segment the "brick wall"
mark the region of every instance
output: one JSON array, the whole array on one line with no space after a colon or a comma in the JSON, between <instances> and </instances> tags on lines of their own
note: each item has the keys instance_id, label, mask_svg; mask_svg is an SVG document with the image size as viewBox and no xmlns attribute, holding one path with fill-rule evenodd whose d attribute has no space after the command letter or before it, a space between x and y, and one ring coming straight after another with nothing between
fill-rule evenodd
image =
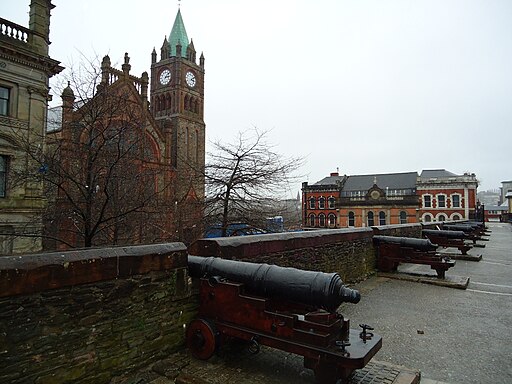
<instances>
[{"instance_id":1,"label":"brick wall","mask_svg":"<svg viewBox=\"0 0 512 384\"><path fill-rule=\"evenodd\" d=\"M165 357L184 346L184 326L196 315L198 303L190 294L186 281L187 251L182 243L160 245L101 249L17 257L0 257L0 383L108 383L112 377L145 366L159 358Z\"/></svg>"}]
</instances>

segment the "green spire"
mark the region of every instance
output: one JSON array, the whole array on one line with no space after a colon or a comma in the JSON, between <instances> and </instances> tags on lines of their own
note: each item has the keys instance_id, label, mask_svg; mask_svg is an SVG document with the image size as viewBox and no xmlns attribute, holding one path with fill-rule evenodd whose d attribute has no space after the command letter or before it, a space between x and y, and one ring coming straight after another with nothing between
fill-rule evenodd
<instances>
[{"instance_id":1,"label":"green spire","mask_svg":"<svg viewBox=\"0 0 512 384\"><path fill-rule=\"evenodd\" d=\"M181 51L181 56L186 57L187 48L189 43L189 41L185 27L183 21L180 10L178 10L174 23L172 30L169 36L170 56L176 56L176 46L178 43L182 46Z\"/></svg>"}]
</instances>

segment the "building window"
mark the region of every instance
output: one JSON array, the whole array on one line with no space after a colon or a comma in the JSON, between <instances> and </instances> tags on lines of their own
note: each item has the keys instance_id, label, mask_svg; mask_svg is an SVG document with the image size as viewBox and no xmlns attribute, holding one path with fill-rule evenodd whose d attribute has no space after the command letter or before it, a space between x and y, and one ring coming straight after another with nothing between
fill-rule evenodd
<instances>
[{"instance_id":1,"label":"building window","mask_svg":"<svg viewBox=\"0 0 512 384\"><path fill-rule=\"evenodd\" d=\"M309 209L315 209L315 198L313 197L312 196L309 200Z\"/></svg>"},{"instance_id":2,"label":"building window","mask_svg":"<svg viewBox=\"0 0 512 384\"><path fill-rule=\"evenodd\" d=\"M9 113L9 108L10 90L9 88L3 87L0 86L0 115L7 116Z\"/></svg>"},{"instance_id":3,"label":"building window","mask_svg":"<svg viewBox=\"0 0 512 384\"><path fill-rule=\"evenodd\" d=\"M460 215L456 214L454 215L453 215L452 219L455 221L461 220L461 219Z\"/></svg>"},{"instance_id":4,"label":"building window","mask_svg":"<svg viewBox=\"0 0 512 384\"><path fill-rule=\"evenodd\" d=\"M407 212L405 211L400 211L399 216L400 225L401 224L406 224L407 222Z\"/></svg>"},{"instance_id":5,"label":"building window","mask_svg":"<svg viewBox=\"0 0 512 384\"><path fill-rule=\"evenodd\" d=\"M0 197L2 198L6 196L7 180L7 172L8 160L7 156L0 155Z\"/></svg>"},{"instance_id":6,"label":"building window","mask_svg":"<svg viewBox=\"0 0 512 384\"><path fill-rule=\"evenodd\" d=\"M431 196L429 195L423 195L423 206L426 208L430 208L432 207L432 203Z\"/></svg>"},{"instance_id":7,"label":"building window","mask_svg":"<svg viewBox=\"0 0 512 384\"><path fill-rule=\"evenodd\" d=\"M456 194L455 194L451 196L452 208L460 208L461 204L460 206L461 199L460 201L460 195Z\"/></svg>"},{"instance_id":8,"label":"building window","mask_svg":"<svg viewBox=\"0 0 512 384\"><path fill-rule=\"evenodd\" d=\"M445 208L446 206L446 196L441 194L439 195L437 195L437 207L440 208Z\"/></svg>"},{"instance_id":9,"label":"building window","mask_svg":"<svg viewBox=\"0 0 512 384\"><path fill-rule=\"evenodd\" d=\"M331 197L328 198L328 208L331 209L335 209L335 198L331 196Z\"/></svg>"},{"instance_id":10,"label":"building window","mask_svg":"<svg viewBox=\"0 0 512 384\"><path fill-rule=\"evenodd\" d=\"M438 219L437 221L442 222L446 221L446 219L445 215L440 215L439 214Z\"/></svg>"},{"instance_id":11,"label":"building window","mask_svg":"<svg viewBox=\"0 0 512 384\"><path fill-rule=\"evenodd\" d=\"M426 214L424 217L424 222L431 222L432 220L432 216L430 214Z\"/></svg>"},{"instance_id":12,"label":"building window","mask_svg":"<svg viewBox=\"0 0 512 384\"><path fill-rule=\"evenodd\" d=\"M336 226L336 218L335 214L332 213L328 215L328 226L332 228Z\"/></svg>"},{"instance_id":13,"label":"building window","mask_svg":"<svg viewBox=\"0 0 512 384\"><path fill-rule=\"evenodd\" d=\"M310 228L311 227L315 227L316 225L316 220L314 219L316 219L314 214L311 214L309 217Z\"/></svg>"},{"instance_id":14,"label":"building window","mask_svg":"<svg viewBox=\"0 0 512 384\"><path fill-rule=\"evenodd\" d=\"M380 211L379 214L379 225L386 225L386 215L384 211Z\"/></svg>"},{"instance_id":15,"label":"building window","mask_svg":"<svg viewBox=\"0 0 512 384\"><path fill-rule=\"evenodd\" d=\"M355 216L354 212L349 212L348 215L348 226L350 227L354 227L355 225Z\"/></svg>"},{"instance_id":16,"label":"building window","mask_svg":"<svg viewBox=\"0 0 512 384\"><path fill-rule=\"evenodd\" d=\"M368 226L372 226L376 225L374 223L374 214L371 210L369 213L368 211L367 218L367 224Z\"/></svg>"},{"instance_id":17,"label":"building window","mask_svg":"<svg viewBox=\"0 0 512 384\"><path fill-rule=\"evenodd\" d=\"M318 208L321 209L325 209L325 199L324 197L320 197L318 200Z\"/></svg>"},{"instance_id":18,"label":"building window","mask_svg":"<svg viewBox=\"0 0 512 384\"><path fill-rule=\"evenodd\" d=\"M325 227L325 216L324 214L320 214L319 217L319 226L321 227Z\"/></svg>"}]
</instances>

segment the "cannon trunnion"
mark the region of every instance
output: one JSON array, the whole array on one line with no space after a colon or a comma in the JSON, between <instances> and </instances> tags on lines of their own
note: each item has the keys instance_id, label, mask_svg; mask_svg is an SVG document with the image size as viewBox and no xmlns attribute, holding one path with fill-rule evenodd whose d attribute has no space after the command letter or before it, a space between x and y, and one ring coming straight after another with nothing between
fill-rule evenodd
<instances>
[{"instance_id":1,"label":"cannon trunnion","mask_svg":"<svg viewBox=\"0 0 512 384\"><path fill-rule=\"evenodd\" d=\"M350 329L350 321L335 309L343 302L357 303L360 297L358 292L344 286L339 275L280 267L272 265L241 262L208 257L189 256L189 274L199 279L200 308L198 317L188 325L186 334L187 344L192 354L199 359L209 359L219 346L233 338L247 341L251 352L257 353L263 345L304 356L304 366L313 370L318 381L322 383L334 383L338 380L346 381L353 371L365 366L381 347L382 341L381 337L371 332L372 328L362 323L361 330Z\"/></svg>"},{"instance_id":2,"label":"cannon trunnion","mask_svg":"<svg viewBox=\"0 0 512 384\"><path fill-rule=\"evenodd\" d=\"M374 243L377 247L377 266L380 271L387 272L392 272L396 271L400 263L409 263L430 265L432 269L436 270L438 278L445 278L445 274L447 270L455 265L455 261L445 256L440 255L436 251L438 244L433 244L429 239L423 239L376 235L373 238Z\"/></svg>"}]
</instances>

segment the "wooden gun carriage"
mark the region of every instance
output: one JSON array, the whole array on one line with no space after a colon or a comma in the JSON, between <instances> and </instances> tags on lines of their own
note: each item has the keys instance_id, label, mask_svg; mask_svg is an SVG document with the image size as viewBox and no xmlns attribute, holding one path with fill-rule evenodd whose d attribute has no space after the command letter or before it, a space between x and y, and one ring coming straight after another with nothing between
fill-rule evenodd
<instances>
[{"instance_id":1,"label":"wooden gun carriage","mask_svg":"<svg viewBox=\"0 0 512 384\"><path fill-rule=\"evenodd\" d=\"M336 309L344 302L357 303L360 299L359 292L345 287L339 274L308 271L271 265L236 261L210 257L188 256L189 275L200 279L199 288L200 304L198 317L188 325L186 333L187 344L193 356L205 360L211 357L219 346L233 338L248 342L249 350L256 353L264 345L304 356L304 366L313 370L318 381L324 383L345 382L355 369L363 368L381 347L382 341L381 337L373 333L371 327L361 323L361 330L350 329L350 322Z\"/></svg>"},{"instance_id":2,"label":"wooden gun carriage","mask_svg":"<svg viewBox=\"0 0 512 384\"><path fill-rule=\"evenodd\" d=\"M469 240L469 236L465 232L461 231L449 230L433 230L424 229L422 232L422 236L430 241L435 244L442 247L451 247L459 249L463 255L467 255L467 251L473 248L470 244L466 243L465 239Z\"/></svg>"},{"instance_id":3,"label":"wooden gun carriage","mask_svg":"<svg viewBox=\"0 0 512 384\"><path fill-rule=\"evenodd\" d=\"M377 247L377 266L380 271L387 272L392 272L396 271L400 263L409 263L430 265L432 269L436 270L438 278L445 278L445 272L455 265L455 261L436 252L438 245L426 239L386 236L375 235L373 238L374 243Z\"/></svg>"}]
</instances>

